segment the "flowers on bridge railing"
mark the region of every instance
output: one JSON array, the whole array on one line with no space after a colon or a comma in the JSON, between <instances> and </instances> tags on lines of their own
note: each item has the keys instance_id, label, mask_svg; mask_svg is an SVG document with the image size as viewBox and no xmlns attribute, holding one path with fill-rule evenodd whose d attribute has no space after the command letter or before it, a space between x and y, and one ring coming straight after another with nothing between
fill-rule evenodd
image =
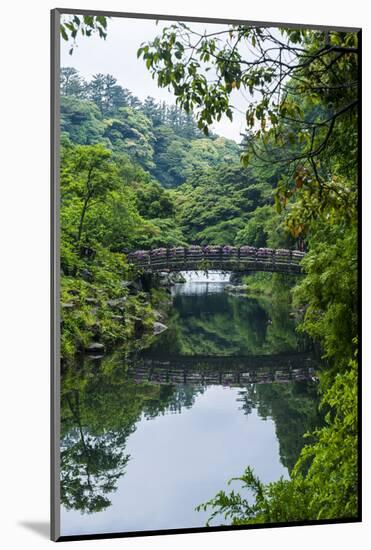
<instances>
[{"instance_id":1,"label":"flowers on bridge railing","mask_svg":"<svg viewBox=\"0 0 371 550\"><path fill-rule=\"evenodd\" d=\"M238 248L233 246L228 246L228 245L223 247L223 256L224 258L233 259L237 259L238 257Z\"/></svg>"},{"instance_id":2,"label":"flowers on bridge railing","mask_svg":"<svg viewBox=\"0 0 371 550\"><path fill-rule=\"evenodd\" d=\"M193 259L202 259L203 257L203 248L200 246L196 245L192 245L187 248L187 256L191 257Z\"/></svg>"},{"instance_id":3,"label":"flowers on bridge railing","mask_svg":"<svg viewBox=\"0 0 371 550\"><path fill-rule=\"evenodd\" d=\"M290 259L290 253L291 251L287 249L276 249L275 254L276 258L279 259L286 260Z\"/></svg>"},{"instance_id":4,"label":"flowers on bridge railing","mask_svg":"<svg viewBox=\"0 0 371 550\"><path fill-rule=\"evenodd\" d=\"M167 249L165 248L158 248L150 251L151 264L153 262L155 263L159 261L162 261L167 259Z\"/></svg>"},{"instance_id":5,"label":"flowers on bridge railing","mask_svg":"<svg viewBox=\"0 0 371 550\"><path fill-rule=\"evenodd\" d=\"M301 260L305 255L305 253L301 251L297 250L293 250L292 253L292 258L297 260Z\"/></svg>"},{"instance_id":6,"label":"flowers on bridge railing","mask_svg":"<svg viewBox=\"0 0 371 550\"><path fill-rule=\"evenodd\" d=\"M218 245L205 245L203 249L205 255L208 256L213 256L217 255L220 256L222 252L222 246Z\"/></svg>"},{"instance_id":7,"label":"flowers on bridge railing","mask_svg":"<svg viewBox=\"0 0 371 550\"><path fill-rule=\"evenodd\" d=\"M241 246L240 249L240 258L251 257L255 257L257 250L255 247L249 246L245 245L247 246Z\"/></svg>"},{"instance_id":8,"label":"flowers on bridge railing","mask_svg":"<svg viewBox=\"0 0 371 550\"><path fill-rule=\"evenodd\" d=\"M168 252L168 256L170 260L177 259L184 259L185 254L185 250L184 247L171 247Z\"/></svg>"},{"instance_id":9,"label":"flowers on bridge railing","mask_svg":"<svg viewBox=\"0 0 371 550\"><path fill-rule=\"evenodd\" d=\"M274 250L270 248L259 248L257 251L257 257L260 259L268 259L272 258L273 254L274 254Z\"/></svg>"},{"instance_id":10,"label":"flowers on bridge railing","mask_svg":"<svg viewBox=\"0 0 371 550\"><path fill-rule=\"evenodd\" d=\"M138 263L142 264L149 263L150 258L150 254L148 250L137 250L139 251L132 252L128 254L128 261L131 262Z\"/></svg>"}]
</instances>

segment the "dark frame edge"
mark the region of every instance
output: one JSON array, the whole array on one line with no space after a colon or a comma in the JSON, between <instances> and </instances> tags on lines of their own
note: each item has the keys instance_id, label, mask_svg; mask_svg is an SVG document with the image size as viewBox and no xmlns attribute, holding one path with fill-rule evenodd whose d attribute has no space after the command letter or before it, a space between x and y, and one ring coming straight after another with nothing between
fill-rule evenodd
<instances>
[{"instance_id":1,"label":"dark frame edge","mask_svg":"<svg viewBox=\"0 0 371 550\"><path fill-rule=\"evenodd\" d=\"M280 22L258 21L238 19L214 18L191 16L183 16L171 14L162 15L149 13L120 12L105 10L94 10L67 8L56 8L60 15L101 15L109 17L130 18L151 19L165 21L177 21L205 23L247 25L259 26L282 27L297 29L301 28L306 29L323 31L328 30L343 32L357 32L361 29L357 27L334 26L328 25L300 24Z\"/></svg>"},{"instance_id":2,"label":"dark frame edge","mask_svg":"<svg viewBox=\"0 0 371 550\"><path fill-rule=\"evenodd\" d=\"M360 518L345 518L341 519L327 520L306 521L288 522L264 524L238 525L226 526L204 527L177 529L152 530L144 531L122 532L76 535L60 536L57 542L69 542L83 540L98 540L105 539L128 538L150 536L159 536L181 534L208 533L217 532L231 532L243 530L244 531L263 529L299 527L345 524L353 524L362 522Z\"/></svg>"},{"instance_id":3,"label":"dark frame edge","mask_svg":"<svg viewBox=\"0 0 371 550\"><path fill-rule=\"evenodd\" d=\"M358 271L358 302L357 306L358 314L358 406L358 499L358 515L361 522L363 508L362 495L362 465L363 461L362 452L362 398L363 400L362 385L363 359L362 352L362 160L363 156L362 145L362 99L363 95L362 83L362 62L363 58L362 29L359 29L357 34L358 38L358 80L359 84L358 93L358 124L357 157L358 191L358 261L357 265Z\"/></svg>"},{"instance_id":4,"label":"dark frame edge","mask_svg":"<svg viewBox=\"0 0 371 550\"><path fill-rule=\"evenodd\" d=\"M57 8L51 11L51 36L50 69L51 84L50 127L51 134L50 167L51 171L50 192L51 197L50 224L51 286L50 291L51 299L50 310L51 332L50 348L51 352L50 373L50 401L51 411L50 436L51 454L50 475L51 479L50 500L50 540L57 541L60 537L60 451L59 447L60 435L60 325L60 305L59 241L60 237L59 216L59 114L60 99L59 84L60 58L60 42L59 38L60 12Z\"/></svg>"}]
</instances>

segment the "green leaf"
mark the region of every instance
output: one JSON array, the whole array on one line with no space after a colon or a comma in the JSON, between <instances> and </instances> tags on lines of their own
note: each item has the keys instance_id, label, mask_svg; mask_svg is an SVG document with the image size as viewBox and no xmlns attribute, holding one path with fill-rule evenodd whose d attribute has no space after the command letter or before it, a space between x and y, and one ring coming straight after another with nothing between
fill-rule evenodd
<instances>
[{"instance_id":1,"label":"green leaf","mask_svg":"<svg viewBox=\"0 0 371 550\"><path fill-rule=\"evenodd\" d=\"M60 32L62 36L65 41L68 41L68 34L67 34L63 24L61 24L60 28Z\"/></svg>"},{"instance_id":2,"label":"green leaf","mask_svg":"<svg viewBox=\"0 0 371 550\"><path fill-rule=\"evenodd\" d=\"M96 19L101 25L105 30L107 26L107 20L105 16L97 16Z\"/></svg>"}]
</instances>

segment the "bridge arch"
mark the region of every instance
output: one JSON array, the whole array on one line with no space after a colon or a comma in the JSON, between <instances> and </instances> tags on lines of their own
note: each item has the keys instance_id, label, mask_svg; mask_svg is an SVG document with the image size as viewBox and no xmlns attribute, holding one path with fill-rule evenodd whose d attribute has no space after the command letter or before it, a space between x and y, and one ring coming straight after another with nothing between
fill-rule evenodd
<instances>
[{"instance_id":1,"label":"bridge arch","mask_svg":"<svg viewBox=\"0 0 371 550\"><path fill-rule=\"evenodd\" d=\"M258 271L301 274L301 261L306 253L296 250L264 248L256 248L248 245L237 247L227 245L223 246L208 245L204 246L191 245L187 247L178 247L158 248L150 250L138 250L128 254L128 261L139 269L150 273L162 271L199 271L216 270L245 273Z\"/></svg>"}]
</instances>

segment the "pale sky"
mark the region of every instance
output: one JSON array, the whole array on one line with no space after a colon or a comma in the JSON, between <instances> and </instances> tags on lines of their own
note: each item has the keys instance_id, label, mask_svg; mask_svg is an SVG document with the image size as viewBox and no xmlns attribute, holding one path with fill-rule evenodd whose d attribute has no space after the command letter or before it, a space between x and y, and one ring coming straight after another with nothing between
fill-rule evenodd
<instances>
[{"instance_id":1,"label":"pale sky","mask_svg":"<svg viewBox=\"0 0 371 550\"><path fill-rule=\"evenodd\" d=\"M121 86L128 89L142 100L147 96L151 96L158 100L165 101L169 104L175 104L175 96L163 88L158 88L150 73L146 68L142 59L137 59L136 52L142 42L151 40L160 33L163 27L171 25L172 21L161 21L156 25L156 20L115 18L110 18L108 22L108 34L106 40L101 39L94 35L88 38L80 37L72 55L69 55L70 44L61 39L61 66L71 66L76 68L84 78L89 80L93 74L101 73L113 75ZM234 118L233 123L224 116L220 122L212 125L212 129L215 133L239 142L241 138L240 134L245 128L245 113L249 99L247 95L241 91L233 91L233 105L243 112L234 111ZM200 23L189 23L190 27L200 32L207 31L223 30L224 25L220 25Z\"/></svg>"}]
</instances>

